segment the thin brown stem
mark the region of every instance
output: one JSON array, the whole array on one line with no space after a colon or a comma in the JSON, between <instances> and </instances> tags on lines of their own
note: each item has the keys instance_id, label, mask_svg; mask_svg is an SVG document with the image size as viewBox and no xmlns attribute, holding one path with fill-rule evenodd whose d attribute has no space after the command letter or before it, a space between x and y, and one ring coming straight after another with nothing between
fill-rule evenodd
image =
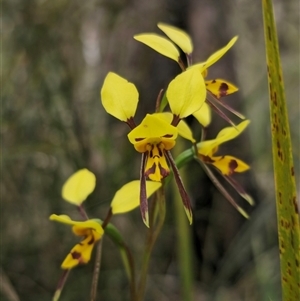
<instances>
[{"instance_id":1,"label":"thin brown stem","mask_svg":"<svg viewBox=\"0 0 300 301\"><path fill-rule=\"evenodd\" d=\"M89 219L87 214L82 205L81 203L77 208L78 208L79 212L83 218L84 220L88 220Z\"/></svg>"},{"instance_id":2,"label":"thin brown stem","mask_svg":"<svg viewBox=\"0 0 300 301\"><path fill-rule=\"evenodd\" d=\"M66 269L68 270L64 270L62 275L60 279L59 280L55 293L52 299L54 301L58 301L60 297L60 296L65 284L70 272L70 269Z\"/></svg>"},{"instance_id":3,"label":"thin brown stem","mask_svg":"<svg viewBox=\"0 0 300 301\"><path fill-rule=\"evenodd\" d=\"M101 262L102 248L102 240L100 240L97 245L95 263L91 288L90 299L92 301L96 301L97 293L98 282L99 278Z\"/></svg>"}]
</instances>

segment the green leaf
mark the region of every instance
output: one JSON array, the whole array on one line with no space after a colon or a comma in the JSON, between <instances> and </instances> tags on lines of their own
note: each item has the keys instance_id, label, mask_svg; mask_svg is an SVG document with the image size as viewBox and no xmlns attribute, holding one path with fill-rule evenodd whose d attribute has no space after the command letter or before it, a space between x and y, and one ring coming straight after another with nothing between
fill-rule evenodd
<instances>
[{"instance_id":1,"label":"green leaf","mask_svg":"<svg viewBox=\"0 0 300 301\"><path fill-rule=\"evenodd\" d=\"M272 4L272 0L263 0L263 10L266 50L268 73L270 110L270 115L272 135L273 162L274 166L276 195L276 201L280 255L281 271L282 293L283 295L282 300L296 301L300 300L300 270L299 266L300 262L300 241L299 216L296 198L296 190L292 151L290 134L284 89L283 79L279 53L277 37Z\"/></svg>"}]
</instances>

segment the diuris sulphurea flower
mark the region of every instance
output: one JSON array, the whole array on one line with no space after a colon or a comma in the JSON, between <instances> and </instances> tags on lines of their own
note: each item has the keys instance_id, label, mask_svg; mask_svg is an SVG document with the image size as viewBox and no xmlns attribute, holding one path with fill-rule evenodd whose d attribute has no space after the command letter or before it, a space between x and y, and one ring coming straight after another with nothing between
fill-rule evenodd
<instances>
[{"instance_id":1,"label":"diuris sulphurea flower","mask_svg":"<svg viewBox=\"0 0 300 301\"><path fill-rule=\"evenodd\" d=\"M148 46L163 55L177 62L183 71L193 68L197 68L205 79L208 73L208 68L214 64L235 44L237 37L232 38L229 43L208 57L206 61L194 64L192 64L192 59L193 45L191 37L186 32L181 29L171 25L163 23L158 23L157 26L165 33L168 38L154 33L143 33L135 35L134 39ZM232 125L234 124L223 111L218 108L218 104L222 106L226 109L240 118L245 120L245 117L222 101L222 97L235 93L238 89L235 85L223 79L217 79L206 80L205 83L207 91L208 91L206 100L207 106L204 105L201 109L208 110L212 108L223 118ZM205 127L209 124L210 119L204 118L200 111L193 112L193 116ZM187 64L184 63L180 56L180 53L177 47L181 49L185 55ZM203 116L208 117L207 112Z\"/></svg>"},{"instance_id":2,"label":"diuris sulphurea flower","mask_svg":"<svg viewBox=\"0 0 300 301\"><path fill-rule=\"evenodd\" d=\"M60 215L52 214L49 218L50 220L55 221L66 224L72 226L72 230L75 235L78 236L84 237L82 241L74 246L61 265L62 269L71 269L80 264L85 264L89 262L91 257L92 251L97 241L99 241L103 235L104 231L99 221L100 220L92 219L84 221L73 221L69 216L65 215Z\"/></svg>"},{"instance_id":3,"label":"diuris sulphurea flower","mask_svg":"<svg viewBox=\"0 0 300 301\"><path fill-rule=\"evenodd\" d=\"M178 130L177 126L181 120L199 110L206 98L206 93L205 84L201 72L196 68L183 72L170 82L166 92L171 111L173 116L171 122L169 122L155 114L147 114L140 124L136 126L134 119L138 101L138 92L134 85L115 73L109 72L104 81L101 91L101 100L103 106L108 113L122 121L126 122L132 131L128 135L129 141L133 144L135 149L142 155L140 174L140 207L143 221L149 228L148 204L146 190L146 178L159 182L170 174L169 165L172 168L177 185L183 201L184 208L190 222L192 224L192 212L190 202L173 158L170 151L175 145L178 134Z\"/></svg>"},{"instance_id":4,"label":"diuris sulphurea flower","mask_svg":"<svg viewBox=\"0 0 300 301\"><path fill-rule=\"evenodd\" d=\"M197 155L200 160L207 166L206 171L209 166L213 166L225 179L236 191L239 195L245 199L250 205L254 205L254 202L251 196L247 194L241 185L233 179L232 175L235 173L240 173L249 170L250 166L241 160L235 157L228 155L215 155L218 151L220 145L226 142L235 138L243 132L249 124L251 122L249 120L245 120L236 126L232 127L227 127L221 130L218 134L215 139L203 141L197 144ZM239 212L241 212L247 218L247 214L230 198L229 198L225 196Z\"/></svg>"}]
</instances>

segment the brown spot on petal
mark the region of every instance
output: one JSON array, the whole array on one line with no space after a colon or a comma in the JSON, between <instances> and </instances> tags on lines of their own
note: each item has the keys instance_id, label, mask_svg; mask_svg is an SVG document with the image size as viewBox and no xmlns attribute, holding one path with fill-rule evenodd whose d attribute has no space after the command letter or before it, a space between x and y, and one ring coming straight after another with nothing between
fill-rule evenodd
<instances>
[{"instance_id":1,"label":"brown spot on petal","mask_svg":"<svg viewBox=\"0 0 300 301\"><path fill-rule=\"evenodd\" d=\"M144 140L146 138L135 138L135 141L138 142Z\"/></svg>"},{"instance_id":2,"label":"brown spot on petal","mask_svg":"<svg viewBox=\"0 0 300 301\"><path fill-rule=\"evenodd\" d=\"M159 164L160 173L163 178L167 177L169 175L169 171L165 169L160 165L162 164Z\"/></svg>"},{"instance_id":3,"label":"brown spot on petal","mask_svg":"<svg viewBox=\"0 0 300 301\"><path fill-rule=\"evenodd\" d=\"M93 235L88 243L88 245L90 245L94 244L95 240Z\"/></svg>"},{"instance_id":4,"label":"brown spot on petal","mask_svg":"<svg viewBox=\"0 0 300 301\"><path fill-rule=\"evenodd\" d=\"M294 167L292 165L291 170L291 175L294 176Z\"/></svg>"},{"instance_id":5,"label":"brown spot on petal","mask_svg":"<svg viewBox=\"0 0 300 301\"><path fill-rule=\"evenodd\" d=\"M230 173L232 173L230 174L234 173L234 171L238 166L237 161L235 160L231 160L229 164Z\"/></svg>"},{"instance_id":6,"label":"brown spot on petal","mask_svg":"<svg viewBox=\"0 0 300 301\"><path fill-rule=\"evenodd\" d=\"M222 83L219 88L219 96L222 97L226 96L227 94L227 92L229 88L227 84L226 83Z\"/></svg>"},{"instance_id":7,"label":"brown spot on petal","mask_svg":"<svg viewBox=\"0 0 300 301\"><path fill-rule=\"evenodd\" d=\"M209 157L210 156L200 155L201 160L205 162L206 163L213 163L216 161L214 160Z\"/></svg>"},{"instance_id":8,"label":"brown spot on petal","mask_svg":"<svg viewBox=\"0 0 300 301\"><path fill-rule=\"evenodd\" d=\"M73 259L79 260L81 257L81 253L74 251L70 253L72 254L71 255Z\"/></svg>"},{"instance_id":9,"label":"brown spot on petal","mask_svg":"<svg viewBox=\"0 0 300 301\"><path fill-rule=\"evenodd\" d=\"M171 134L167 134L162 137L166 138L172 138L174 136Z\"/></svg>"},{"instance_id":10,"label":"brown spot on petal","mask_svg":"<svg viewBox=\"0 0 300 301\"><path fill-rule=\"evenodd\" d=\"M154 174L155 173L156 165L157 164L153 163L152 167L145 171L144 175L147 177L151 174Z\"/></svg>"}]
</instances>

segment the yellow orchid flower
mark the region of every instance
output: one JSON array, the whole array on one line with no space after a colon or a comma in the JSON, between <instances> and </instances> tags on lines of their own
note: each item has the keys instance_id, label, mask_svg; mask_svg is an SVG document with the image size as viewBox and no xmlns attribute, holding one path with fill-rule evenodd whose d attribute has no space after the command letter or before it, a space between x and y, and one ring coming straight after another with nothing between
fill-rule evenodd
<instances>
[{"instance_id":1,"label":"yellow orchid flower","mask_svg":"<svg viewBox=\"0 0 300 301\"><path fill-rule=\"evenodd\" d=\"M95 188L96 182L96 178L94 174L87 169L81 169L76 172L68 178L68 179L63 186L62 191L62 197L67 201L75 205L80 206L83 201L85 201L89 194L91 194Z\"/></svg>"},{"instance_id":2,"label":"yellow orchid flower","mask_svg":"<svg viewBox=\"0 0 300 301\"><path fill-rule=\"evenodd\" d=\"M200 159L206 164L211 164L217 168L224 176L229 176L235 172L242 172L247 170L251 167L239 159L231 156L213 156L217 151L219 146L223 143L233 139L243 132L250 122L249 120L245 120L235 127L228 127L221 130L215 139L204 141L197 144L198 152Z\"/></svg>"},{"instance_id":3,"label":"yellow orchid flower","mask_svg":"<svg viewBox=\"0 0 300 301\"><path fill-rule=\"evenodd\" d=\"M84 238L82 241L74 246L63 262L61 266L62 269L71 269L80 264L84 264L88 263L91 257L91 254L96 242L100 240L104 233L104 231L98 220L75 221L71 220L70 216L64 215L60 215L52 214L49 218L50 220L55 221L66 224L72 226L73 233L77 236L83 236Z\"/></svg>"},{"instance_id":4,"label":"yellow orchid flower","mask_svg":"<svg viewBox=\"0 0 300 301\"><path fill-rule=\"evenodd\" d=\"M174 26L163 23L158 23L158 27L166 34L171 41L160 36L160 39L154 38L159 35L151 33L135 35L134 38L152 48L161 54L170 58L178 62L182 70L198 69L204 78L207 76L208 68L215 63L234 45L237 40L237 36L233 37L226 45L208 57L206 61L192 65L192 56L193 46L191 38L186 32ZM223 97L234 93L239 90L235 85L225 80L219 78L205 81L206 90L210 92L210 94L204 101L206 100L210 107L206 106L201 111L200 109L201 105L196 111L195 117L205 128L210 124L211 107L223 118L232 125L234 124L218 107L215 103L217 99L217 104L222 106L240 118L245 120L245 117L241 114L220 100ZM185 66L183 62L176 52L176 48L171 42L172 40L186 55L187 66ZM202 98L200 97L199 102L202 103ZM197 92L194 97L197 98ZM194 107L190 106L188 107L191 109ZM176 111L175 107L172 112ZM169 44L169 47L164 46ZM175 102L176 105L179 102Z\"/></svg>"},{"instance_id":5,"label":"yellow orchid flower","mask_svg":"<svg viewBox=\"0 0 300 301\"><path fill-rule=\"evenodd\" d=\"M171 122L162 119L154 115L147 114L140 125L136 126L133 118L136 107L128 114L124 114L124 100L121 101L122 105L118 106L118 97L122 97L126 93L126 102L136 104L136 93L130 95L135 100L131 101L129 94L124 91L129 82L115 74L109 73L105 80L101 91L102 103L106 111L110 114L127 123L131 129L128 138L138 152L142 153L142 163L140 175L140 205L143 221L148 227L148 208L146 186L146 178L159 182L170 173L169 164L171 166L182 197L185 210L191 223L192 219L191 206L175 163L170 152L171 149L175 146L178 133L178 129L176 127L181 120L200 108L201 104L205 99L205 87L203 79L199 70L195 70L187 71L175 78L169 85L167 92L171 109L173 114L173 118ZM132 91L137 89L132 84L134 89L131 87ZM109 105L111 101L115 105ZM197 95L198 101L194 100ZM181 131L184 126L180 125ZM117 94L113 91L119 91Z\"/></svg>"},{"instance_id":6,"label":"yellow orchid flower","mask_svg":"<svg viewBox=\"0 0 300 301\"><path fill-rule=\"evenodd\" d=\"M137 151L141 153L146 153L145 175L154 181L159 181L168 175L170 171L167 162L166 163L165 151L172 149L175 145L175 139L177 138L178 132L177 128L173 126L161 119L154 115L147 114L143 120L140 125L133 129L128 135L129 140L134 146Z\"/></svg>"}]
</instances>

